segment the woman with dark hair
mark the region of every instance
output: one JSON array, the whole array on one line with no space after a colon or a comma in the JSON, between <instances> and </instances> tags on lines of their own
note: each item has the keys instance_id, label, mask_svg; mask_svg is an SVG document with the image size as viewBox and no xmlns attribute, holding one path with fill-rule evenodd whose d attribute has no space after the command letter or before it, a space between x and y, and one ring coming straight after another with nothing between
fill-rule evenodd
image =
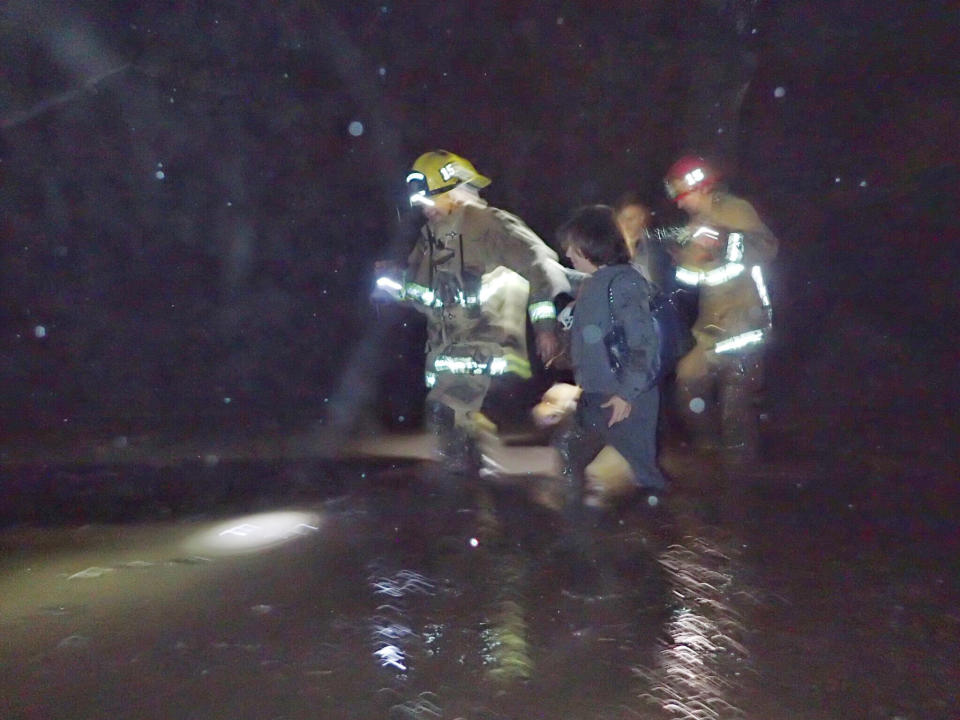
<instances>
[{"instance_id":1,"label":"woman with dark hair","mask_svg":"<svg viewBox=\"0 0 960 720\"><path fill-rule=\"evenodd\" d=\"M644 203L639 194L632 192L628 192L621 196L614 207L616 221L623 234L634 263L655 290L668 293L673 289L673 261L662 243L655 240L655 232L651 228L654 212Z\"/></svg>"},{"instance_id":2,"label":"woman with dark hair","mask_svg":"<svg viewBox=\"0 0 960 720\"><path fill-rule=\"evenodd\" d=\"M578 475L583 472L588 494L585 500L589 504L602 504L605 498L589 494L592 487L607 485L606 479L597 475L615 473L617 453L625 463L624 473L632 486L651 493L664 489L666 481L656 462L656 434L659 394L657 383L658 341L649 306L651 291L647 281L630 262L630 252L618 226L613 209L603 204L581 207L557 232L560 243L575 269L586 274L576 302L571 333L571 356L576 383L582 390L575 417L577 429L570 452L573 469ZM649 503L656 504L656 495L649 494Z\"/></svg>"}]
</instances>

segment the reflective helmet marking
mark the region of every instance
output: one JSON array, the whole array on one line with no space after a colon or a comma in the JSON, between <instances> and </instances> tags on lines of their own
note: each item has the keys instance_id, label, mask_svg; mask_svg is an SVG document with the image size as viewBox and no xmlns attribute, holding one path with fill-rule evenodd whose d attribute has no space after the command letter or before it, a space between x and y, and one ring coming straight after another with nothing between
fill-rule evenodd
<instances>
[{"instance_id":1,"label":"reflective helmet marking","mask_svg":"<svg viewBox=\"0 0 960 720\"><path fill-rule=\"evenodd\" d=\"M719 175L702 157L694 156L684 156L675 162L668 171L664 180L665 189L669 197L674 200L679 200L691 192L700 189L706 190L714 185L719 179Z\"/></svg>"}]
</instances>

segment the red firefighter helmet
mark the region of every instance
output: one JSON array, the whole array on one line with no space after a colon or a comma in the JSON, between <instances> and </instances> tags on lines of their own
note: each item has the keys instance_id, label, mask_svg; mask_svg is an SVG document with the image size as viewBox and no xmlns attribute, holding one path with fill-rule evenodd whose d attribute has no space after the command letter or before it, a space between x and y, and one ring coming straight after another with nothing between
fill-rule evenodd
<instances>
[{"instance_id":1,"label":"red firefighter helmet","mask_svg":"<svg viewBox=\"0 0 960 720\"><path fill-rule=\"evenodd\" d=\"M679 200L694 190L708 190L719 181L720 177L716 170L701 157L689 155L680 158L671 166L666 175L664 181L667 194L674 201Z\"/></svg>"}]
</instances>

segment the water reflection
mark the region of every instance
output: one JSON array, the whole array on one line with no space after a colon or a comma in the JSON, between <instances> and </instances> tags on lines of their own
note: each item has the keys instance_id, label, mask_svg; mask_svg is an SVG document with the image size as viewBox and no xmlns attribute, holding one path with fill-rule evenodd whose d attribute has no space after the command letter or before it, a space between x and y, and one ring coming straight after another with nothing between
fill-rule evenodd
<instances>
[{"instance_id":1,"label":"water reflection","mask_svg":"<svg viewBox=\"0 0 960 720\"><path fill-rule=\"evenodd\" d=\"M408 650L404 647L414 641L420 640L420 635L416 633L406 624L406 598L412 595L434 595L434 583L422 575L411 570L401 570L388 578L373 572L370 577L370 584L375 596L388 596L392 601L376 607L376 614L371 618L372 634L375 649L373 653L381 667L392 669L405 674L408 670Z\"/></svg>"},{"instance_id":2,"label":"water reflection","mask_svg":"<svg viewBox=\"0 0 960 720\"><path fill-rule=\"evenodd\" d=\"M722 542L700 532L677 538L667 509L634 508L622 514L569 519L531 502L525 487L484 485L439 490L401 472L389 481L375 477L344 495L313 507L154 526L149 544L136 541L133 529L104 531L102 544L91 539L83 554L49 567L32 558L16 565L22 587L25 567L38 588L5 617L16 620L16 653L26 676L44 677L38 658L55 651L63 710L78 701L86 716L97 716L97 694L85 695L81 663L113 668L98 693L113 702L124 695L124 681L135 677L146 707L162 706L171 671L184 686L183 706L197 719L227 717L210 703L212 681L242 688L243 716L273 717L340 716L401 719L498 720L545 717L579 720L639 718L722 718L737 716L739 681L748 663L738 605L745 597L735 555ZM147 673L142 664L116 665L115 657L152 658L158 670ZM140 626L143 606L157 622L156 629ZM29 649L30 642L46 642L50 647Z\"/></svg>"},{"instance_id":3,"label":"water reflection","mask_svg":"<svg viewBox=\"0 0 960 720\"><path fill-rule=\"evenodd\" d=\"M687 537L680 543L671 545L657 558L667 573L676 605L665 627L666 638L653 668L638 668L635 673L650 687L639 696L668 717L696 720L711 720L743 716L743 712L731 702L739 687L739 681L748 652L742 643L744 629L731 602L732 595L743 591L737 587L731 558L704 537Z\"/></svg>"},{"instance_id":4,"label":"water reflection","mask_svg":"<svg viewBox=\"0 0 960 720\"><path fill-rule=\"evenodd\" d=\"M535 716L610 720L633 717L695 718L701 720L742 715L735 702L747 657L740 618L734 606L743 592L732 553L704 535L672 539L661 514L655 523L647 508L616 518L565 519L533 506L509 488L481 488L456 496L400 497L378 509L386 515L372 522L394 541L373 543L381 553L368 565L367 584L374 603L369 621L374 664L392 674L389 717L515 718Z\"/></svg>"}]
</instances>

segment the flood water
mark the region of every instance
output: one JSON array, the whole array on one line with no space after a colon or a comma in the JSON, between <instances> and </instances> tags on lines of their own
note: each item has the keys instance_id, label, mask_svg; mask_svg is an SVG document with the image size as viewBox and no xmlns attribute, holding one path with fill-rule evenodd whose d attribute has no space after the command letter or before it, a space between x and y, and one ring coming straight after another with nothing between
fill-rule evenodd
<instances>
[{"instance_id":1,"label":"flood water","mask_svg":"<svg viewBox=\"0 0 960 720\"><path fill-rule=\"evenodd\" d=\"M98 466L25 466L6 468L0 553L0 718L246 718L255 719L356 718L478 720L677 718L914 718L956 720L960 706L960 596L954 489L892 470L840 481L827 467L724 468L700 458L668 457L664 462L678 482L658 508L638 503L600 514L563 512L547 501L551 484L535 477L456 482L414 462L290 461Z\"/></svg>"}]
</instances>

